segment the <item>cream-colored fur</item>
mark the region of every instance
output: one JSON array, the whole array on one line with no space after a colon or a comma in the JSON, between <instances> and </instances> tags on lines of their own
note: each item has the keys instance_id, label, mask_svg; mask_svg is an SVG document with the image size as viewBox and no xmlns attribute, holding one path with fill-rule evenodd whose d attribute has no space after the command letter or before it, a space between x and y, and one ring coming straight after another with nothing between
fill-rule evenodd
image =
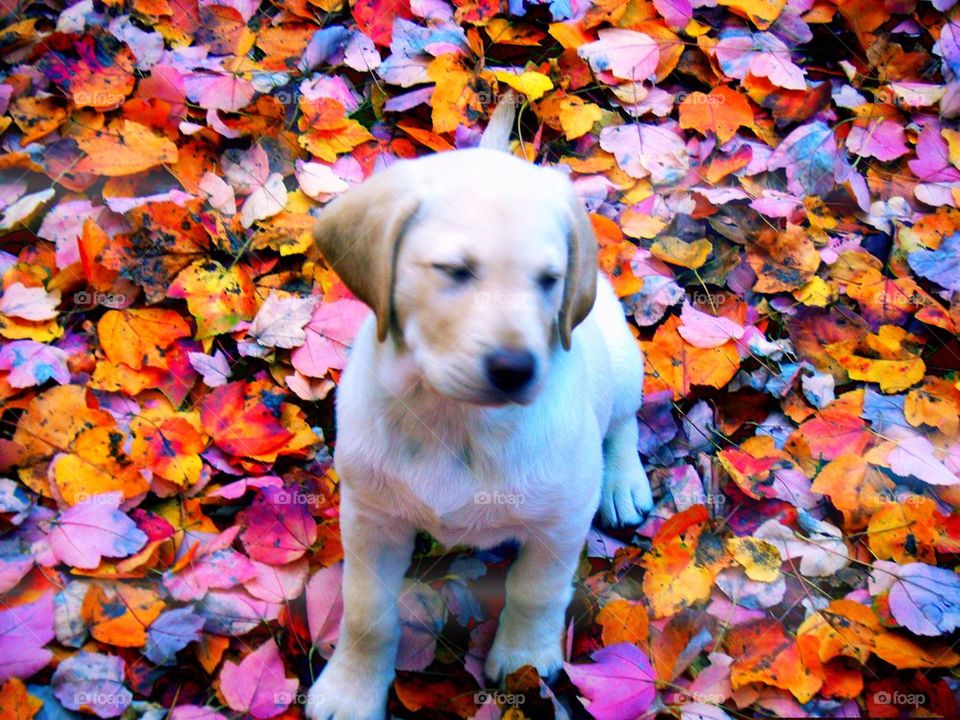
<instances>
[{"instance_id":1,"label":"cream-colored fur","mask_svg":"<svg viewBox=\"0 0 960 720\"><path fill-rule=\"evenodd\" d=\"M562 667L561 637L574 574L591 521L598 509L607 524L636 524L652 504L649 485L637 452L637 412L642 400L643 361L611 286L596 270L596 241L570 181L557 170L536 167L500 151L474 148L398 163L347 193L324 210L315 233L322 252L352 290L376 311L360 330L338 390L336 464L341 480L341 524L345 552L343 621L335 653L310 692L306 712L311 719L383 720L399 636L397 597L418 530L426 530L442 543L489 547L511 538L521 542L520 555L508 574L505 605L485 670L494 681L528 663L546 677ZM502 349L531 352L536 370L528 385L506 392L491 385L486 358Z\"/></svg>"}]
</instances>

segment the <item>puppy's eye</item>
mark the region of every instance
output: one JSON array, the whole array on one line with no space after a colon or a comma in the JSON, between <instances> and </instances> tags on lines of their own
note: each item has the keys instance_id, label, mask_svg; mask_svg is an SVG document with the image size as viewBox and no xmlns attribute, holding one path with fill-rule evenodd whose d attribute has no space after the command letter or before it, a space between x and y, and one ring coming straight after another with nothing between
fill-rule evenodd
<instances>
[{"instance_id":1,"label":"puppy's eye","mask_svg":"<svg viewBox=\"0 0 960 720\"><path fill-rule=\"evenodd\" d=\"M551 273L543 273L538 277L537 282L543 292L549 292L555 288L560 279L558 275Z\"/></svg>"},{"instance_id":2,"label":"puppy's eye","mask_svg":"<svg viewBox=\"0 0 960 720\"><path fill-rule=\"evenodd\" d=\"M434 264L434 268L445 275L449 279L456 284L465 284L475 277L473 270L467 265L456 265Z\"/></svg>"}]
</instances>

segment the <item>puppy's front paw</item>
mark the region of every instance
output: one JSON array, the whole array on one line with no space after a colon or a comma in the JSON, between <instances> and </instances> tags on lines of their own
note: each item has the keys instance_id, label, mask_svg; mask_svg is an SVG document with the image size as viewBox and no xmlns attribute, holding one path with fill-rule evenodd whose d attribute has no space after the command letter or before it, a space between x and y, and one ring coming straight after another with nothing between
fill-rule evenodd
<instances>
[{"instance_id":1,"label":"puppy's front paw","mask_svg":"<svg viewBox=\"0 0 960 720\"><path fill-rule=\"evenodd\" d=\"M607 527L617 527L640 524L645 516L654 506L649 481L641 464L637 461L628 468L620 467L611 468L604 476L600 507L600 516L602 524Z\"/></svg>"},{"instance_id":2,"label":"puppy's front paw","mask_svg":"<svg viewBox=\"0 0 960 720\"><path fill-rule=\"evenodd\" d=\"M495 685L501 683L505 677L526 665L535 667L539 675L546 680L552 680L562 667L563 657L559 637L553 642L546 641L542 638L522 638L504 639L498 634L486 660L484 669L486 677Z\"/></svg>"},{"instance_id":3,"label":"puppy's front paw","mask_svg":"<svg viewBox=\"0 0 960 720\"><path fill-rule=\"evenodd\" d=\"M305 715L310 720L385 720L389 682L375 681L368 683L363 682L364 673L359 673L351 677L350 673L332 662L325 669L309 691L305 707Z\"/></svg>"}]
</instances>

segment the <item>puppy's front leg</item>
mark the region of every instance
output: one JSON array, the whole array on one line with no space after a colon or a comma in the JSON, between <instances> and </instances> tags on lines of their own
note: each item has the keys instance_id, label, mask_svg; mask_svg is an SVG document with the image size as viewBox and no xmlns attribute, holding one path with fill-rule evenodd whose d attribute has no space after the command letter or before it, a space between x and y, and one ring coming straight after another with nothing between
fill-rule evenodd
<instances>
[{"instance_id":1,"label":"puppy's front leg","mask_svg":"<svg viewBox=\"0 0 960 720\"><path fill-rule=\"evenodd\" d=\"M496 636L485 666L485 673L493 682L499 682L506 675L527 664L534 666L542 677L547 678L553 675L561 668L563 660L562 648L565 614L573 594L572 582L583 545L582 541L572 542L570 536L580 536L578 532L567 532L567 538L558 533L550 537L538 537L528 540L522 547L518 557L508 574L506 584L506 602L500 616Z\"/></svg>"},{"instance_id":2,"label":"puppy's front leg","mask_svg":"<svg viewBox=\"0 0 960 720\"><path fill-rule=\"evenodd\" d=\"M343 582L344 615L341 622L339 639L333 655L309 693L305 710L309 720L384 720L389 688L395 674L394 667L400 632L396 601L413 551L415 532L412 528L398 526L395 519L375 518L358 512L344 491L341 506L341 529L345 558Z\"/></svg>"}]
</instances>

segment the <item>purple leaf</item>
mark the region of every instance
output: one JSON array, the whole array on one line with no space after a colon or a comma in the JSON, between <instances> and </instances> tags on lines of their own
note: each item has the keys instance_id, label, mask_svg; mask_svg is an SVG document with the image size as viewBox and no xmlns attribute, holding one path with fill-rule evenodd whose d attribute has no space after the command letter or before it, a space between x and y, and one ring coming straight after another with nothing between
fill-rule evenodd
<instances>
[{"instance_id":1,"label":"purple leaf","mask_svg":"<svg viewBox=\"0 0 960 720\"><path fill-rule=\"evenodd\" d=\"M112 718L122 714L132 701L132 693L124 687L124 660L120 657L94 653L78 652L77 654L63 661L57 668L52 677L52 684L56 698L68 709L73 710L88 708L101 718Z\"/></svg>"},{"instance_id":2,"label":"purple leaf","mask_svg":"<svg viewBox=\"0 0 960 720\"><path fill-rule=\"evenodd\" d=\"M888 598L891 613L899 624L918 635L933 636L950 633L960 625L960 575L951 570L922 563L911 563L900 566L895 572L897 579L891 584Z\"/></svg>"},{"instance_id":3,"label":"purple leaf","mask_svg":"<svg viewBox=\"0 0 960 720\"><path fill-rule=\"evenodd\" d=\"M164 612L149 626L148 639L144 655L153 662L161 665L170 664L175 660L176 653L192 642L200 640L203 626L205 621L189 607L184 607Z\"/></svg>"},{"instance_id":4,"label":"purple leaf","mask_svg":"<svg viewBox=\"0 0 960 720\"><path fill-rule=\"evenodd\" d=\"M81 569L94 569L99 565L102 557L120 558L128 556L143 548L148 538L127 515L118 509L124 495L120 491L93 496L67 509L52 524L48 537L51 554L55 560Z\"/></svg>"},{"instance_id":5,"label":"purple leaf","mask_svg":"<svg viewBox=\"0 0 960 720\"><path fill-rule=\"evenodd\" d=\"M633 720L644 713L654 701L656 695L654 674L649 659L641 650L631 643L619 643L602 649L592 654L594 665L582 665L564 664L566 671L573 683L586 698L585 707L596 720Z\"/></svg>"},{"instance_id":6,"label":"purple leaf","mask_svg":"<svg viewBox=\"0 0 960 720\"><path fill-rule=\"evenodd\" d=\"M960 291L960 233L955 233L941 241L940 247L936 250L917 250L908 255L908 265L919 275L949 290Z\"/></svg>"},{"instance_id":7,"label":"purple leaf","mask_svg":"<svg viewBox=\"0 0 960 720\"><path fill-rule=\"evenodd\" d=\"M286 678L284 665L275 641L269 640L237 664L226 660L220 674L220 690L229 707L235 710L246 712L251 716L258 719L271 718L283 712L292 701L299 685L298 680L294 678Z\"/></svg>"},{"instance_id":8,"label":"purple leaf","mask_svg":"<svg viewBox=\"0 0 960 720\"><path fill-rule=\"evenodd\" d=\"M54 638L54 615L53 594L49 593L32 603L11 607L0 612L0 684L11 677L26 678L46 666L52 657L52 653L43 647Z\"/></svg>"}]
</instances>

